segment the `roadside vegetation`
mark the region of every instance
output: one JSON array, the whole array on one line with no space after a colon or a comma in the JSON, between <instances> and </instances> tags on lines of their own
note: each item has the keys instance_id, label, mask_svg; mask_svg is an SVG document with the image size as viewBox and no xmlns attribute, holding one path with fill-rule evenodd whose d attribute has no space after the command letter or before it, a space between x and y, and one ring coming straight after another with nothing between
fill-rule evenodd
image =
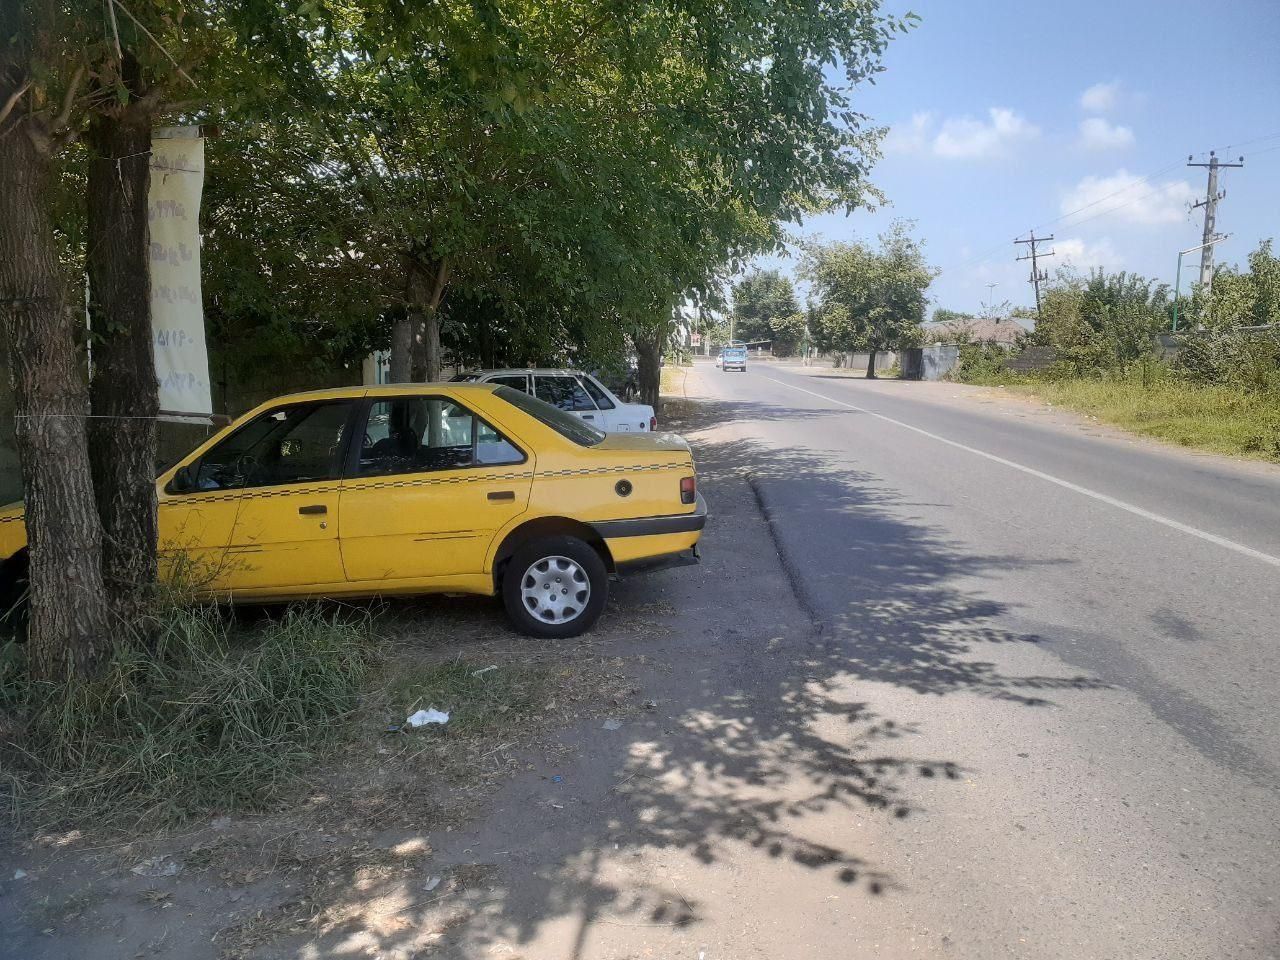
<instances>
[{"instance_id":1,"label":"roadside vegetation","mask_svg":"<svg viewBox=\"0 0 1280 960\"><path fill-rule=\"evenodd\" d=\"M961 343L959 381L1010 387L1144 435L1206 451L1280 461L1280 261L1266 240L1250 256L1247 271L1220 270L1209 292L1198 288L1179 304L1178 331L1173 332L1174 302L1168 287L1132 275L1098 270L1086 277L1063 271L1044 297L1041 316L1033 331L1011 350L996 344L967 341ZM1010 365L1025 347L1049 348L1045 367L1019 372Z\"/></svg>"},{"instance_id":2,"label":"roadside vegetation","mask_svg":"<svg viewBox=\"0 0 1280 960\"><path fill-rule=\"evenodd\" d=\"M26 682L21 644L6 645L0 665L0 694L5 712L20 726L8 732L6 774L17 811L41 821L87 818L98 824L168 823L213 810L261 809L293 784L338 723L354 710L374 662L369 619L299 607L254 630L237 629L231 612L213 607L175 607L158 616L147 642L120 643L98 675L62 685Z\"/></svg>"},{"instance_id":3,"label":"roadside vegetation","mask_svg":"<svg viewBox=\"0 0 1280 960\"><path fill-rule=\"evenodd\" d=\"M433 778L447 777L465 784L483 774L475 752L521 745L574 704L621 699L621 676L604 672L589 651L575 645L573 657L553 651L474 646L486 625L464 626L448 614L429 627L417 622L421 607L370 608L313 604L263 612L256 622L225 608L189 606L166 611L147 643L122 643L97 677L56 685L26 681L23 644L0 646L0 792L13 820L38 829L76 826L99 833L142 832L222 815L267 814L321 792L337 816L410 784L422 798L433 792L423 781L423 751ZM448 710L448 724L411 730L404 720L417 709ZM413 756L418 762L396 773L396 760ZM381 766L380 783L367 772L373 762Z\"/></svg>"}]
</instances>

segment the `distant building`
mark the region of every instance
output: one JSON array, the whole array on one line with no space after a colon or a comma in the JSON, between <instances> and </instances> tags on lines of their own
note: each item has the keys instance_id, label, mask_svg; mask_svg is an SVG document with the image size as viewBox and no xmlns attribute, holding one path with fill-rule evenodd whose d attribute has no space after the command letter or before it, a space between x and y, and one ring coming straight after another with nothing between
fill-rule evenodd
<instances>
[{"instance_id":1,"label":"distant building","mask_svg":"<svg viewBox=\"0 0 1280 960\"><path fill-rule=\"evenodd\" d=\"M992 343L1011 348L1017 345L1030 331L1016 320L1009 318L1002 319L970 317L938 323L927 323L922 326L928 338L937 342L953 342L966 341L978 343Z\"/></svg>"}]
</instances>

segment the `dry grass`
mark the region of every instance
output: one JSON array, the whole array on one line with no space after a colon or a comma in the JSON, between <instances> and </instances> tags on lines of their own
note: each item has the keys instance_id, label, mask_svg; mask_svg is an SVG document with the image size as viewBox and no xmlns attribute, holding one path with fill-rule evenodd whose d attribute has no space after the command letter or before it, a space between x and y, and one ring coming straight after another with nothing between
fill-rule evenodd
<instances>
[{"instance_id":1,"label":"dry grass","mask_svg":"<svg viewBox=\"0 0 1280 960\"><path fill-rule=\"evenodd\" d=\"M1031 392L1042 400L1096 417L1103 421L1140 434L1184 446L1225 454L1280 462L1280 395L1225 387L1195 386L1172 380L1158 380L1145 385L1138 379L1111 381L1077 380L1038 381L1010 389Z\"/></svg>"}]
</instances>

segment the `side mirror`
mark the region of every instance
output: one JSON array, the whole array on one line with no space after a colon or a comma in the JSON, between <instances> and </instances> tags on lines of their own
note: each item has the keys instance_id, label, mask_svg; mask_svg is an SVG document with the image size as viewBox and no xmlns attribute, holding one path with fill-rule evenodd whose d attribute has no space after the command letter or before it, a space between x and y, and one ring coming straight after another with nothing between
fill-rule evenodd
<instances>
[{"instance_id":1,"label":"side mirror","mask_svg":"<svg viewBox=\"0 0 1280 960\"><path fill-rule=\"evenodd\" d=\"M196 471L192 465L184 465L176 471L169 485L170 491L174 493L185 493L194 491L197 487L196 478Z\"/></svg>"}]
</instances>

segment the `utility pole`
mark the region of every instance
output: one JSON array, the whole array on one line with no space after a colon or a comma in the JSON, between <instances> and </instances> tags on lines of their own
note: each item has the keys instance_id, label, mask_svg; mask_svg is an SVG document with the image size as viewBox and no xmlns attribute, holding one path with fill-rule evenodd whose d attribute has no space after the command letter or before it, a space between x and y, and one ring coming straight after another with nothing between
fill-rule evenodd
<instances>
[{"instance_id":1,"label":"utility pole","mask_svg":"<svg viewBox=\"0 0 1280 960\"><path fill-rule=\"evenodd\" d=\"M1210 151L1208 163L1193 162L1193 157L1189 155L1187 166L1208 168L1208 179L1205 199L1192 205L1192 209L1203 207L1205 211L1201 253L1200 284L1207 289L1211 286L1213 269L1213 242L1216 235L1216 210L1218 202L1226 196L1225 191L1218 191L1218 170L1225 168L1234 168L1243 167L1244 159L1242 155L1237 163L1222 163L1216 156L1214 151Z\"/></svg>"},{"instance_id":2,"label":"utility pole","mask_svg":"<svg viewBox=\"0 0 1280 960\"><path fill-rule=\"evenodd\" d=\"M1053 235L1038 238L1032 229L1029 239L1015 239L1015 244L1029 244L1029 255L1017 257L1017 261L1031 260L1031 268L1029 282L1034 285L1038 320L1041 310L1041 301L1040 284L1048 279L1047 271L1039 271L1038 266L1038 257L1049 257L1055 255L1055 250L1048 253L1038 253L1037 248L1038 243L1050 242L1054 239Z\"/></svg>"}]
</instances>

